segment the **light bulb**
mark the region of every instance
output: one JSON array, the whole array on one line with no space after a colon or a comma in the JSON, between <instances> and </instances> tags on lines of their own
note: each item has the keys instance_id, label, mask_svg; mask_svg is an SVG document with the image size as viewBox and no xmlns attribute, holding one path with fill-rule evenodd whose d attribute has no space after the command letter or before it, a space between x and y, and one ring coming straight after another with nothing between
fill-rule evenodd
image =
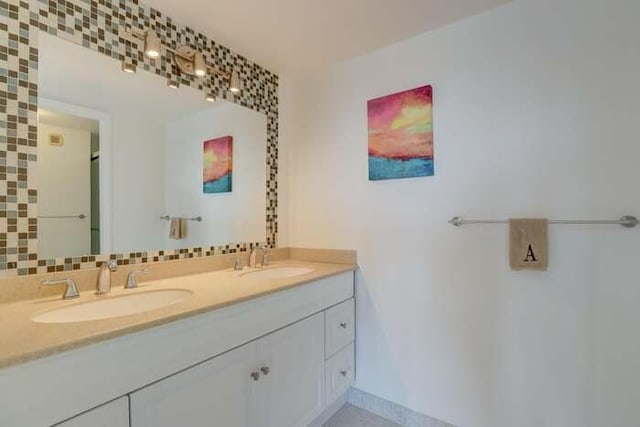
<instances>
[{"instance_id":1,"label":"light bulb","mask_svg":"<svg viewBox=\"0 0 640 427\"><path fill-rule=\"evenodd\" d=\"M161 47L161 43L156 33L150 30L145 33L145 55L150 58L158 58L160 55Z\"/></svg>"},{"instance_id":2,"label":"light bulb","mask_svg":"<svg viewBox=\"0 0 640 427\"><path fill-rule=\"evenodd\" d=\"M229 89L231 92L236 93L240 92L241 88L241 83L237 72L235 70L231 72L230 79Z\"/></svg>"},{"instance_id":3,"label":"light bulb","mask_svg":"<svg viewBox=\"0 0 640 427\"><path fill-rule=\"evenodd\" d=\"M135 73L136 71L136 66L133 64L124 60L123 60L121 64L121 69L123 72L130 73Z\"/></svg>"},{"instance_id":4,"label":"light bulb","mask_svg":"<svg viewBox=\"0 0 640 427\"><path fill-rule=\"evenodd\" d=\"M199 52L196 52L194 56L194 72L196 76L201 77L206 75L207 73L207 67L203 54Z\"/></svg>"}]
</instances>

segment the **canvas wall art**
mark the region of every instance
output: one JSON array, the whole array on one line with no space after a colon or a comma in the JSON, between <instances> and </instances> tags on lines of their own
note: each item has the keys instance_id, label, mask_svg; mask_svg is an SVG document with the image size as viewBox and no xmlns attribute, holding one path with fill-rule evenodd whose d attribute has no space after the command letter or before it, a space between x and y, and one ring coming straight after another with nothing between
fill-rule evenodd
<instances>
[{"instance_id":1,"label":"canvas wall art","mask_svg":"<svg viewBox=\"0 0 640 427\"><path fill-rule=\"evenodd\" d=\"M413 89L374 99L368 101L368 136L369 180L380 180L429 176L434 176L433 126L432 113L432 87L429 85Z\"/></svg>"},{"instance_id":2,"label":"canvas wall art","mask_svg":"<svg viewBox=\"0 0 640 427\"><path fill-rule=\"evenodd\" d=\"M203 192L207 194L214 193L232 192L232 154L233 136L226 136L205 141L203 144Z\"/></svg>"}]
</instances>

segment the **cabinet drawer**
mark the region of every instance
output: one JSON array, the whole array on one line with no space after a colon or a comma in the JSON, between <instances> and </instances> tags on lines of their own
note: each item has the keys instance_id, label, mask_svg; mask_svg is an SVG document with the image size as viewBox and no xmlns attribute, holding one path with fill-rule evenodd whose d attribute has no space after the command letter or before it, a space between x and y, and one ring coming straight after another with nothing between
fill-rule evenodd
<instances>
[{"instance_id":1,"label":"cabinet drawer","mask_svg":"<svg viewBox=\"0 0 640 427\"><path fill-rule=\"evenodd\" d=\"M326 405L330 405L334 401L348 389L355 379L354 360L354 344L351 343L329 359L326 363L326 369L325 373L326 377Z\"/></svg>"},{"instance_id":2,"label":"cabinet drawer","mask_svg":"<svg viewBox=\"0 0 640 427\"><path fill-rule=\"evenodd\" d=\"M355 330L354 299L352 298L342 303L327 310L325 320L325 355L327 359L354 340Z\"/></svg>"}]
</instances>

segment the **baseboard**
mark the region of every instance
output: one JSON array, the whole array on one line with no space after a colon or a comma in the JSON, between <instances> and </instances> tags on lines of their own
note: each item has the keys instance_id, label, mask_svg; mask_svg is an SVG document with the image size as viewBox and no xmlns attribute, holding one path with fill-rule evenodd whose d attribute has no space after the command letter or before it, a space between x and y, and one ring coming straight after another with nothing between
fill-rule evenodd
<instances>
[{"instance_id":1,"label":"baseboard","mask_svg":"<svg viewBox=\"0 0 640 427\"><path fill-rule=\"evenodd\" d=\"M395 403L355 388L351 388L347 393L347 402L353 405L396 423L404 427L455 427L455 426L409 409Z\"/></svg>"},{"instance_id":2,"label":"baseboard","mask_svg":"<svg viewBox=\"0 0 640 427\"><path fill-rule=\"evenodd\" d=\"M321 427L336 413L347 403L347 391L343 395L338 398L335 402L331 404L325 409L321 415L316 418L313 422L308 425L308 427Z\"/></svg>"}]
</instances>

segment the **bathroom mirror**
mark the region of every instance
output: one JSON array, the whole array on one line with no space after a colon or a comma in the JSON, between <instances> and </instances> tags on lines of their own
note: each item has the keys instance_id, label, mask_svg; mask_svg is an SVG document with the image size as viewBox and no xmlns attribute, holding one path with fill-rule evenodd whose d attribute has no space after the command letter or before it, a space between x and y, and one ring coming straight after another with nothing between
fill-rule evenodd
<instances>
[{"instance_id":1,"label":"bathroom mirror","mask_svg":"<svg viewBox=\"0 0 640 427\"><path fill-rule=\"evenodd\" d=\"M38 256L42 259L106 253L117 253L221 245L231 242L264 242L266 229L265 206L267 119L265 115L225 100L207 101L202 91L187 87L170 88L162 77L138 67L135 73L123 72L120 63L99 53L42 32L39 39L38 100L38 148L35 180L38 190Z\"/></svg>"}]
</instances>

